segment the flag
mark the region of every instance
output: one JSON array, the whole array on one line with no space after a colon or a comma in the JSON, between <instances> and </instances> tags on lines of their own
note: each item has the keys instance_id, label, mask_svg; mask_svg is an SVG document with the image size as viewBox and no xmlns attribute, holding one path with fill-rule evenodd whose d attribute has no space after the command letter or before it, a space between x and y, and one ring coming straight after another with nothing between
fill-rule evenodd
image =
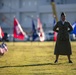
<instances>
[{"instance_id":1,"label":"flag","mask_svg":"<svg viewBox=\"0 0 76 75\"><path fill-rule=\"evenodd\" d=\"M4 33L1 27L0 28L0 38L2 39L4 37Z\"/></svg>"},{"instance_id":2,"label":"flag","mask_svg":"<svg viewBox=\"0 0 76 75\"><path fill-rule=\"evenodd\" d=\"M38 36L38 35L35 28L34 21L32 19L32 33L33 31L32 36L32 40L34 41Z\"/></svg>"},{"instance_id":3,"label":"flag","mask_svg":"<svg viewBox=\"0 0 76 75\"><path fill-rule=\"evenodd\" d=\"M16 18L14 18L14 31L13 32L14 38L21 39L19 40L24 40L25 36L25 34L22 28L21 27L21 26Z\"/></svg>"},{"instance_id":4,"label":"flag","mask_svg":"<svg viewBox=\"0 0 76 75\"><path fill-rule=\"evenodd\" d=\"M39 18L37 20L37 28L40 41L44 41L45 39L44 31L43 30L42 25Z\"/></svg>"},{"instance_id":5,"label":"flag","mask_svg":"<svg viewBox=\"0 0 76 75\"><path fill-rule=\"evenodd\" d=\"M57 32L54 31L54 38L53 38L55 42L57 39ZM55 17L54 20L53 24L55 27L56 21Z\"/></svg>"},{"instance_id":6,"label":"flag","mask_svg":"<svg viewBox=\"0 0 76 75\"><path fill-rule=\"evenodd\" d=\"M75 34L76 34L76 22L72 25L73 29L72 33Z\"/></svg>"},{"instance_id":7,"label":"flag","mask_svg":"<svg viewBox=\"0 0 76 75\"><path fill-rule=\"evenodd\" d=\"M0 55L2 55L6 52L8 51L7 45L3 42L0 46Z\"/></svg>"}]
</instances>

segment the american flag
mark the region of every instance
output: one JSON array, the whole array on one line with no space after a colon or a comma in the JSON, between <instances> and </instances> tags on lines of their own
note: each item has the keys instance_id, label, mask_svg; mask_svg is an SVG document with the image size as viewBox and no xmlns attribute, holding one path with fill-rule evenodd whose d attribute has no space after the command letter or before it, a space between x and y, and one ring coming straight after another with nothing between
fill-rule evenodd
<instances>
[{"instance_id":1,"label":"american flag","mask_svg":"<svg viewBox=\"0 0 76 75\"><path fill-rule=\"evenodd\" d=\"M16 18L14 18L14 29L13 34L15 39L16 38L22 40L24 40L26 34L23 30L20 24Z\"/></svg>"},{"instance_id":2,"label":"american flag","mask_svg":"<svg viewBox=\"0 0 76 75\"><path fill-rule=\"evenodd\" d=\"M45 36L42 26L42 24L39 17L37 20L37 28L40 41L44 41L45 40Z\"/></svg>"},{"instance_id":3,"label":"american flag","mask_svg":"<svg viewBox=\"0 0 76 75\"><path fill-rule=\"evenodd\" d=\"M0 38L2 39L4 37L4 33L1 27L0 28Z\"/></svg>"},{"instance_id":4,"label":"american flag","mask_svg":"<svg viewBox=\"0 0 76 75\"><path fill-rule=\"evenodd\" d=\"M3 42L0 46L0 55L2 55L6 52L8 51L7 45Z\"/></svg>"},{"instance_id":5,"label":"american flag","mask_svg":"<svg viewBox=\"0 0 76 75\"><path fill-rule=\"evenodd\" d=\"M55 42L57 39L57 32L54 31L54 38L53 38ZM54 20L53 24L55 27L56 21L55 17L54 15Z\"/></svg>"}]
</instances>

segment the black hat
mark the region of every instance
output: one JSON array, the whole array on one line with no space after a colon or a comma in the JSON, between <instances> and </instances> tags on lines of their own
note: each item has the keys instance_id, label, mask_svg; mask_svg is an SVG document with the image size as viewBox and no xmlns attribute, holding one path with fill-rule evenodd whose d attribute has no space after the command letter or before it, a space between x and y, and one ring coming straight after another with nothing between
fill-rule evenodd
<instances>
[{"instance_id":1,"label":"black hat","mask_svg":"<svg viewBox=\"0 0 76 75\"><path fill-rule=\"evenodd\" d=\"M63 16L67 16L66 15L63 11L61 14L61 18Z\"/></svg>"}]
</instances>

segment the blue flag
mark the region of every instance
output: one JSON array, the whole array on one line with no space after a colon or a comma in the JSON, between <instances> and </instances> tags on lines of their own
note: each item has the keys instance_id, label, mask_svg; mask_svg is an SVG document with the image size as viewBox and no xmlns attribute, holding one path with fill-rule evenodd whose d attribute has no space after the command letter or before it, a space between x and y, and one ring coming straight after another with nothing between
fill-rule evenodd
<instances>
[{"instance_id":1,"label":"blue flag","mask_svg":"<svg viewBox=\"0 0 76 75\"><path fill-rule=\"evenodd\" d=\"M32 33L33 31L32 37L32 41L34 41L38 36L38 35L35 28L34 21L32 19Z\"/></svg>"},{"instance_id":2,"label":"blue flag","mask_svg":"<svg viewBox=\"0 0 76 75\"><path fill-rule=\"evenodd\" d=\"M73 29L72 34L76 34L76 22L72 25Z\"/></svg>"}]
</instances>

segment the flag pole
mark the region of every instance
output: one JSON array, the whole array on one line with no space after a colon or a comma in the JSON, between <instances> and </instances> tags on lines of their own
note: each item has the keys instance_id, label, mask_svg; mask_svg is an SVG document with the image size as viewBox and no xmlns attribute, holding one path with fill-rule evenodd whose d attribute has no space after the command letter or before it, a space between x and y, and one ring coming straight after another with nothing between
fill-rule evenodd
<instances>
[{"instance_id":1,"label":"flag pole","mask_svg":"<svg viewBox=\"0 0 76 75\"><path fill-rule=\"evenodd\" d=\"M37 4L37 12L36 10L37 16L37 27L38 25L38 21L39 15L39 11L38 2ZM38 41L38 45L39 47L40 40ZM37 30L38 30L38 29L37 28ZM40 38L39 37L39 39L40 39Z\"/></svg>"},{"instance_id":2,"label":"flag pole","mask_svg":"<svg viewBox=\"0 0 76 75\"><path fill-rule=\"evenodd\" d=\"M56 22L58 22L57 11L56 10L56 6L54 0L51 0L51 3L50 3L52 7L53 17L55 18ZM53 44L54 46L54 41Z\"/></svg>"},{"instance_id":3,"label":"flag pole","mask_svg":"<svg viewBox=\"0 0 76 75\"><path fill-rule=\"evenodd\" d=\"M58 20L57 14L56 7L54 0L51 0L52 9L53 13L53 17L54 15L57 23Z\"/></svg>"}]
</instances>

